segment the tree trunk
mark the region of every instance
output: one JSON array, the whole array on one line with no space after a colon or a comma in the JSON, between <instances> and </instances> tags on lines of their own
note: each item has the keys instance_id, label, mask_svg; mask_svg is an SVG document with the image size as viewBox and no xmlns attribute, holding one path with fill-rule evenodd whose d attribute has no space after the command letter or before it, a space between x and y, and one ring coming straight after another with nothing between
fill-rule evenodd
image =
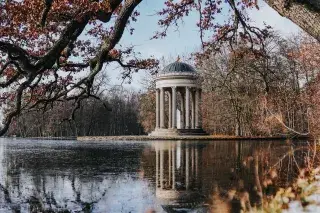
<instances>
[{"instance_id":1,"label":"tree trunk","mask_svg":"<svg viewBox=\"0 0 320 213\"><path fill-rule=\"evenodd\" d=\"M281 15L289 19L296 24L306 32L316 39L320 42L320 4L318 0L265 0L266 3L275 10Z\"/></svg>"}]
</instances>

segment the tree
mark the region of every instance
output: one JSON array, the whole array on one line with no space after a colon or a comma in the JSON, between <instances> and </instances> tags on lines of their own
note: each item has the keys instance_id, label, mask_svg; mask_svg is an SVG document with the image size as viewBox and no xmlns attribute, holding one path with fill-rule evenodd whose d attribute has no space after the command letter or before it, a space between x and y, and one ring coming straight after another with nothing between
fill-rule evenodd
<instances>
[{"instance_id":1,"label":"tree","mask_svg":"<svg viewBox=\"0 0 320 213\"><path fill-rule=\"evenodd\" d=\"M139 121L143 127L145 132L147 132L149 133L155 129L156 117L155 109L156 107L155 101L156 102L155 92L151 91L147 91L147 92L140 95L139 102Z\"/></svg>"},{"instance_id":2,"label":"tree","mask_svg":"<svg viewBox=\"0 0 320 213\"><path fill-rule=\"evenodd\" d=\"M141 69L153 69L157 67L157 61L153 59L138 59L132 47L124 49L115 49L123 34L125 28L130 21L135 21L139 13L134 10L141 1L132 0L128 1L117 0L105 1L80 1L26 0L24 1L1 1L0 6L1 13L0 24L0 34L1 68L0 73L2 80L1 87L7 90L1 92L2 106L6 109L4 126L0 131L0 136L5 133L14 117L23 112L29 111L35 108L47 111L54 102L61 101L73 101L76 108L86 97L95 97L92 93L92 86L97 75L106 63L117 62L124 70L124 76L129 76L131 72ZM84 72L84 77L76 78L80 72ZM85 30L87 37L81 37Z\"/></svg>"},{"instance_id":3,"label":"tree","mask_svg":"<svg viewBox=\"0 0 320 213\"><path fill-rule=\"evenodd\" d=\"M275 35L265 41L266 55L255 54L247 48L243 46L235 46L233 52L227 46L217 54L211 55L208 60L203 60L199 69L204 79L203 86L203 94L206 101L202 104L203 112L203 125L206 130L215 134L228 134L244 136L261 135L265 136L281 134L307 134L318 135L317 130L317 116L319 112L318 93L316 92L319 84L318 77L320 72L317 62L319 57L318 46L319 44L310 38L303 36L295 36L289 39L284 39Z\"/></svg>"},{"instance_id":4,"label":"tree","mask_svg":"<svg viewBox=\"0 0 320 213\"><path fill-rule=\"evenodd\" d=\"M286 17L299 26L313 37L320 42L320 2L317 0L265 0L267 4L278 12L282 16Z\"/></svg>"},{"instance_id":5,"label":"tree","mask_svg":"<svg viewBox=\"0 0 320 213\"><path fill-rule=\"evenodd\" d=\"M46 112L55 101L73 101L76 109L85 98L96 97L90 92L96 76L102 69L111 63L118 63L123 69L123 77L129 77L132 72L144 69L155 71L158 66L158 61L153 58L141 59L132 47L124 48L118 45L123 35L125 28L132 22L137 21L139 13L136 9L143 0L71 0L67 1L59 0L27 0L17 1L0 1L0 50L1 58L0 63L1 91L0 98L2 106L5 110L4 126L0 131L0 136L5 133L14 117L36 108ZM201 1L183 0L176 2L168 0L158 14L160 18L159 22L160 30L153 38L165 37L169 26L178 26L180 21L192 11L200 12L198 24L202 46L201 54L206 54L217 50L219 41L227 41L231 44L241 38L250 43L252 49L256 48L256 44L261 43L268 35L267 28L261 29L250 25L244 11L248 8L257 7L256 0L241 1L235 0L227 0L226 2L210 0ZM286 0L288 6L277 5L279 8L286 7L289 12L283 13L312 35L318 40L319 11L317 1L310 1L305 8L306 13L301 15L301 20L310 17L309 12L314 15L312 28L305 26L303 21L297 21L294 12L298 1ZM224 9L229 10L228 21L224 24L219 24L214 21ZM272 4L276 2L271 0L266 2ZM206 40L207 36L212 39Z\"/></svg>"}]
</instances>

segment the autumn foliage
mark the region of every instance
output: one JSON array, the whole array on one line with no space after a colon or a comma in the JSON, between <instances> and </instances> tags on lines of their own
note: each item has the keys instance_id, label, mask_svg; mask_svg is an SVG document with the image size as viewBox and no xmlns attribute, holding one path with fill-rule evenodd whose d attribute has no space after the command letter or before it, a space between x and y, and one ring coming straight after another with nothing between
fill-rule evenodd
<instances>
[{"instance_id":1,"label":"autumn foliage","mask_svg":"<svg viewBox=\"0 0 320 213\"><path fill-rule=\"evenodd\" d=\"M77 110L84 99L89 98L99 99L93 95L91 90L97 75L108 65L116 62L122 70L123 78L130 78L132 73L144 69L154 72L158 70L158 60L152 57L142 59L134 46L121 46L121 40L126 28L132 36L135 30L132 23L138 21L140 14L137 7L143 0L24 0L18 1L11 0L7 1L0 1L0 95L1 105L5 112L4 126L0 131L1 136L8 130L11 121L20 114L36 110L47 111L54 102L72 101ZM167 36L169 27L179 28L185 17L193 13L198 14L194 24L199 29L199 38L201 42L201 50L195 54L197 59L205 58L209 59L210 55L221 49L224 43L228 43L231 48L240 41L250 49L261 55L265 54L263 41L269 37L269 26L265 26L263 29L253 26L246 14L247 9L258 8L257 1L253 0L229 0L225 1L217 0L182 0L178 1L166 0L161 8L150 8L150 11L159 11L155 14L159 17L159 29L156 33L150 32L150 38L157 39ZM218 22L222 17L224 22Z\"/></svg>"},{"instance_id":2,"label":"autumn foliage","mask_svg":"<svg viewBox=\"0 0 320 213\"><path fill-rule=\"evenodd\" d=\"M221 53L211 56L209 60L203 60L199 68L202 72L204 77L204 97L206 101L203 105L203 122L204 126L207 130L216 134L230 134L246 136L259 135L265 136L278 135L299 135L305 136L310 135L319 136L319 83L319 75L320 67L317 61L320 55L318 42L305 35L301 35L293 36L288 39L282 38L275 35L264 41L267 52L263 55L251 51L241 46L232 51L226 47Z\"/></svg>"},{"instance_id":3,"label":"autumn foliage","mask_svg":"<svg viewBox=\"0 0 320 213\"><path fill-rule=\"evenodd\" d=\"M100 98L93 95L92 90L96 76L106 64L116 63L122 68L124 78L130 77L132 73L141 69L156 70L158 63L155 58L139 58L132 47L122 47L117 46L128 24L137 20L139 12L135 10L140 1L133 0L129 1L115 0L97 1L83 0L79 1L49 0L26 0L22 1L0 1L0 75L1 79L0 86L1 90L0 97L2 107L5 113L4 127L0 132L0 136L6 132L13 118L22 113L29 112L35 109L45 111L52 107L54 102L61 101L73 101L76 110L85 98Z\"/></svg>"}]
</instances>

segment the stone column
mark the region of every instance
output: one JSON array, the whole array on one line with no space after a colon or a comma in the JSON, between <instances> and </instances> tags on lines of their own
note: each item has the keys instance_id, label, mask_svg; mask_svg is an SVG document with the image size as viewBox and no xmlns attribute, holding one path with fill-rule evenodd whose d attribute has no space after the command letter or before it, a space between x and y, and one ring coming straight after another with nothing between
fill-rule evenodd
<instances>
[{"instance_id":1,"label":"stone column","mask_svg":"<svg viewBox=\"0 0 320 213\"><path fill-rule=\"evenodd\" d=\"M164 88L160 88L160 128L165 128L165 122L164 124L165 114L165 104L164 106L165 99L164 94L165 96L164 92Z\"/></svg>"},{"instance_id":2,"label":"stone column","mask_svg":"<svg viewBox=\"0 0 320 213\"><path fill-rule=\"evenodd\" d=\"M172 87L172 128L176 129L177 127L177 121L176 112L177 102L176 87Z\"/></svg>"},{"instance_id":3,"label":"stone column","mask_svg":"<svg viewBox=\"0 0 320 213\"><path fill-rule=\"evenodd\" d=\"M156 89L156 128L159 128L160 126L160 94L159 89Z\"/></svg>"},{"instance_id":4,"label":"stone column","mask_svg":"<svg viewBox=\"0 0 320 213\"><path fill-rule=\"evenodd\" d=\"M181 129L185 129L185 113L186 115L185 110L185 100L184 93L181 92L180 95L181 93L181 110L180 123Z\"/></svg>"},{"instance_id":5,"label":"stone column","mask_svg":"<svg viewBox=\"0 0 320 213\"><path fill-rule=\"evenodd\" d=\"M169 108L168 112L169 110L168 115L168 128L172 128L173 127L172 124L172 98L171 91L168 91L168 96Z\"/></svg>"},{"instance_id":6,"label":"stone column","mask_svg":"<svg viewBox=\"0 0 320 213\"><path fill-rule=\"evenodd\" d=\"M194 129L195 129L195 92L192 91L191 96L191 104L192 102L191 111L191 128Z\"/></svg>"},{"instance_id":7,"label":"stone column","mask_svg":"<svg viewBox=\"0 0 320 213\"><path fill-rule=\"evenodd\" d=\"M200 106L200 89L196 89L195 98L195 128L198 129L200 128L199 118L200 114L200 110L199 112Z\"/></svg>"},{"instance_id":8,"label":"stone column","mask_svg":"<svg viewBox=\"0 0 320 213\"><path fill-rule=\"evenodd\" d=\"M190 88L188 87L186 87L185 100L185 128L188 129L190 128L190 120L189 115L190 111L189 113L190 107L189 109L190 95Z\"/></svg>"}]
</instances>

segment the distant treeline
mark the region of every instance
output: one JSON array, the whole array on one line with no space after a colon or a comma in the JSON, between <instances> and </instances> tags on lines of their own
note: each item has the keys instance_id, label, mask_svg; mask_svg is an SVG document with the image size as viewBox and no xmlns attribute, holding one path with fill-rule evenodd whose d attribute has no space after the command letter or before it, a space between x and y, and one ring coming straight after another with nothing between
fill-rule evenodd
<instances>
[{"instance_id":1,"label":"distant treeline","mask_svg":"<svg viewBox=\"0 0 320 213\"><path fill-rule=\"evenodd\" d=\"M76 108L73 102L58 102L51 106L50 110L44 112L40 110L26 113L16 118L9 130L7 135L14 135L22 137L46 137L50 136L55 137L70 136L119 135L137 135L144 134L144 130L138 121L138 93L134 92L131 92L120 87L111 88L107 93L99 95L100 100L93 98L84 99L78 109L75 110L74 116L72 120L72 111Z\"/></svg>"}]
</instances>

